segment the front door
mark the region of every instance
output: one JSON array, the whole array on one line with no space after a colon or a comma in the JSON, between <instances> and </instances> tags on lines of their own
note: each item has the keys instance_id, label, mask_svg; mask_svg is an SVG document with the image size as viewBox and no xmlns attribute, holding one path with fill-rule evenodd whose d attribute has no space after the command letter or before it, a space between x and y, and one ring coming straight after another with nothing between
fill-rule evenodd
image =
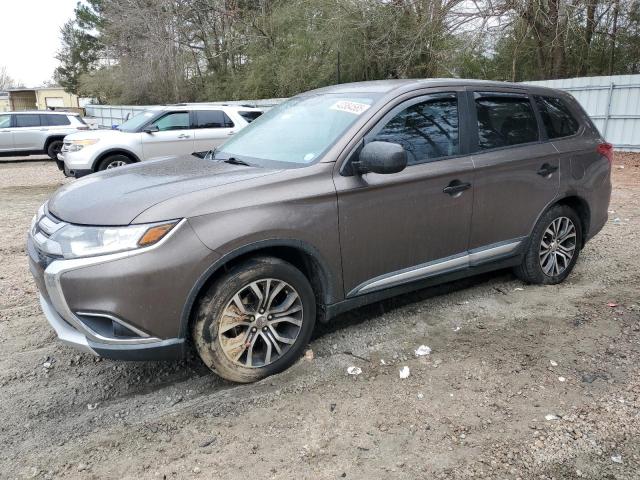
<instances>
[{"instance_id":1,"label":"front door","mask_svg":"<svg viewBox=\"0 0 640 480\"><path fill-rule=\"evenodd\" d=\"M13 151L13 133L11 127L11 114L0 114L0 152Z\"/></svg>"},{"instance_id":2,"label":"front door","mask_svg":"<svg viewBox=\"0 0 640 480\"><path fill-rule=\"evenodd\" d=\"M221 110L197 110L193 112L195 119L195 125L194 134L195 138L194 145L195 152L206 152L220 145L231 136L235 133L234 122Z\"/></svg>"},{"instance_id":3,"label":"front door","mask_svg":"<svg viewBox=\"0 0 640 480\"><path fill-rule=\"evenodd\" d=\"M351 296L368 293L466 266L473 195L473 164L460 139L465 138L464 105L458 101L463 92L452 91L426 95L406 101L395 107L364 137L363 144L375 140L401 144L408 153L408 165L402 172L386 175L371 173L347 176L336 174L335 181L338 195L339 223L345 294ZM357 150L348 161L357 157Z\"/></svg>"},{"instance_id":4,"label":"front door","mask_svg":"<svg viewBox=\"0 0 640 480\"><path fill-rule=\"evenodd\" d=\"M474 105L471 109L475 124L474 135L476 152L473 157L476 173L474 188L474 205L470 249L482 249L500 244L506 245L494 251L510 254L506 246L510 245L515 248L529 234L541 212L553 201L559 191L560 169L559 156L552 143L544 140L544 134L539 125L532 101L527 94L502 91L477 91L469 93L469 100Z\"/></svg>"},{"instance_id":5,"label":"front door","mask_svg":"<svg viewBox=\"0 0 640 480\"><path fill-rule=\"evenodd\" d=\"M191 129L189 111L181 111L179 112L169 112L160 117L152 123L149 127L157 126L159 131L148 133L144 132L140 133L144 158L146 160L163 157L172 156L188 155L194 152L194 131Z\"/></svg>"}]
</instances>

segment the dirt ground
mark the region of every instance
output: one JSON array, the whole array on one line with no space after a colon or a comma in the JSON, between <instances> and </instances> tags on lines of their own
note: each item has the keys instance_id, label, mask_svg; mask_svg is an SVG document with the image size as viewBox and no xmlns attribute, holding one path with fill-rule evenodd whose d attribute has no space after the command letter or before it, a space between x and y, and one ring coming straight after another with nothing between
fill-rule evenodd
<instances>
[{"instance_id":1,"label":"dirt ground","mask_svg":"<svg viewBox=\"0 0 640 480\"><path fill-rule=\"evenodd\" d=\"M618 154L613 169L614 186L609 224L584 250L574 272L562 286L525 286L506 270L424 291L354 311L319 331L310 345L314 357L301 360L288 371L253 385L235 386L213 376L195 359L178 363L118 363L78 353L58 343L37 305L35 286L28 270L24 244L28 225L38 206L65 181L52 162L0 163L0 478L173 478L438 479L494 478L507 479L640 479L640 155ZM431 347L432 354L417 358L413 351L422 344ZM347 375L349 365L362 368L360 376ZM401 380L398 370L408 365L411 376Z\"/></svg>"}]
</instances>

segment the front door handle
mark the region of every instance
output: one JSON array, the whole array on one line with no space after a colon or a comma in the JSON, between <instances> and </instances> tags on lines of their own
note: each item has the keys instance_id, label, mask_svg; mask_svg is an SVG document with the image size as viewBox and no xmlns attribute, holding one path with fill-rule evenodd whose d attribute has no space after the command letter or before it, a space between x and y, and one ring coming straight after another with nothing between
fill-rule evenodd
<instances>
[{"instance_id":1,"label":"front door handle","mask_svg":"<svg viewBox=\"0 0 640 480\"><path fill-rule=\"evenodd\" d=\"M544 177L548 177L556 171L558 170L558 167L547 163L544 163L541 167L537 172L537 174Z\"/></svg>"},{"instance_id":2,"label":"front door handle","mask_svg":"<svg viewBox=\"0 0 640 480\"><path fill-rule=\"evenodd\" d=\"M227 135L231 136L236 132L233 131L229 131Z\"/></svg>"},{"instance_id":3,"label":"front door handle","mask_svg":"<svg viewBox=\"0 0 640 480\"><path fill-rule=\"evenodd\" d=\"M190 138L190 135L182 134L180 134L177 138L181 139L185 139Z\"/></svg>"},{"instance_id":4,"label":"front door handle","mask_svg":"<svg viewBox=\"0 0 640 480\"><path fill-rule=\"evenodd\" d=\"M443 193L449 194L454 197L456 197L462 194L462 192L470 188L472 184L467 182L462 182L458 180L453 180L448 186L443 189Z\"/></svg>"}]
</instances>

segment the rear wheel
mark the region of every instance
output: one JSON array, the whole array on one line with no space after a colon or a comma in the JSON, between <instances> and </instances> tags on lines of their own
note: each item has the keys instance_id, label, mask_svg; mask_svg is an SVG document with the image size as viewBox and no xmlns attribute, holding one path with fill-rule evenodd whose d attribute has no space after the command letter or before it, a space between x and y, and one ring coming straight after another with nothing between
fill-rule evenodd
<instances>
[{"instance_id":1,"label":"rear wheel","mask_svg":"<svg viewBox=\"0 0 640 480\"><path fill-rule=\"evenodd\" d=\"M125 155L121 154L113 154L115 155L110 155L105 158L100 162L98 170L100 171L120 167L134 162L130 158Z\"/></svg>"},{"instance_id":2,"label":"rear wheel","mask_svg":"<svg viewBox=\"0 0 640 480\"><path fill-rule=\"evenodd\" d=\"M309 340L315 324L316 307L313 290L305 276L291 264L275 258L266 257L253 259L234 268L213 284L200 300L195 321L192 327L192 336L199 355L205 364L223 378L237 382L246 383L256 381L286 369L298 359Z\"/></svg>"},{"instance_id":3,"label":"rear wheel","mask_svg":"<svg viewBox=\"0 0 640 480\"><path fill-rule=\"evenodd\" d=\"M49 143L49 144L47 148L47 154L51 159L56 160L57 160L57 155L61 152L63 144L63 140L54 140Z\"/></svg>"},{"instance_id":4,"label":"rear wheel","mask_svg":"<svg viewBox=\"0 0 640 480\"><path fill-rule=\"evenodd\" d=\"M515 269L516 276L529 283L540 284L557 284L565 280L575 266L582 246L582 226L579 218L573 209L565 205L556 205L550 209L539 219L529 240L529 244L522 264Z\"/></svg>"}]
</instances>

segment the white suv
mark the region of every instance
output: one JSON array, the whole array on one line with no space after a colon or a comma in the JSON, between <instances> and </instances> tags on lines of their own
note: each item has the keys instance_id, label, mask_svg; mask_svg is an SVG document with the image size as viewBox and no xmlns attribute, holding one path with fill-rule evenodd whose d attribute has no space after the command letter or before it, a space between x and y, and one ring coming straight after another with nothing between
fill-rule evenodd
<instances>
[{"instance_id":1,"label":"white suv","mask_svg":"<svg viewBox=\"0 0 640 480\"><path fill-rule=\"evenodd\" d=\"M64 171L67 176L80 177L94 172L113 168L140 161L206 152L222 144L225 140L262 114L262 110L250 107L207 104L179 104L152 108L135 116L113 130L96 130L74 134L65 138L63 147L58 159L64 162Z\"/></svg>"},{"instance_id":2,"label":"white suv","mask_svg":"<svg viewBox=\"0 0 640 480\"><path fill-rule=\"evenodd\" d=\"M89 130L88 126L78 114L66 112L42 111L21 111L17 112L0 112L0 156L19 156L37 154L46 154L55 160L63 145L63 138L67 135L82 130Z\"/></svg>"}]
</instances>

